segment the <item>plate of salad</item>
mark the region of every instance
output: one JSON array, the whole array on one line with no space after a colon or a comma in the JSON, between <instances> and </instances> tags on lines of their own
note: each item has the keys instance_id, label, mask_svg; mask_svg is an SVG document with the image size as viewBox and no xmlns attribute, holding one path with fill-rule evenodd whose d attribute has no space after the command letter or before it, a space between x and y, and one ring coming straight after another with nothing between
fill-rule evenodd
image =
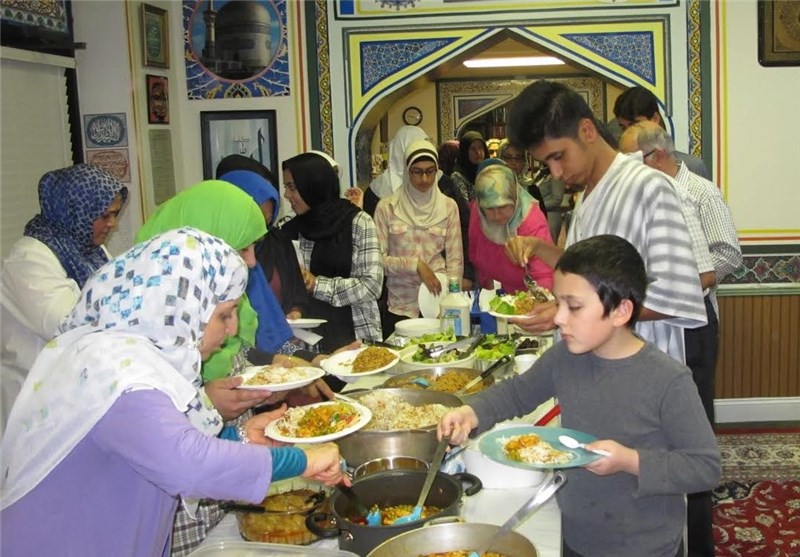
<instances>
[{"instance_id":1,"label":"plate of salad","mask_svg":"<svg viewBox=\"0 0 800 557\"><path fill-rule=\"evenodd\" d=\"M515 294L509 294L499 295L490 301L489 306L490 309L489 314L496 317L506 318L516 316L525 316L538 304L554 300L553 295L547 290L540 287L536 292L524 291L520 291Z\"/></svg>"}]
</instances>

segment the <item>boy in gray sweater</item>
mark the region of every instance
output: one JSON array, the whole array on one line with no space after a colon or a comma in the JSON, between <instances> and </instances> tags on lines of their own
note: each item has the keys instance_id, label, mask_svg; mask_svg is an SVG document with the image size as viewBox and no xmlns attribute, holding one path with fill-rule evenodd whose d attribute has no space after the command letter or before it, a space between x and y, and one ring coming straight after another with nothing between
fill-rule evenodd
<instances>
[{"instance_id":1,"label":"boy in gray sweater","mask_svg":"<svg viewBox=\"0 0 800 557\"><path fill-rule=\"evenodd\" d=\"M599 439L587 446L608 451L612 454L582 467L567 470L568 481L557 495L562 516L563 550L564 557L674 557L682 554L682 535L686 517L685 494L715 488L721 473L720 453L688 369L636 335L633 329L644 299L647 282L643 261L631 243L614 235L598 235L576 243L566 250L556 265L554 291L558 304L555 321L562 340L542 355L529 371L474 396L470 403L446 414L438 425L439 435L451 434L451 442L458 444L504 420L525 415L553 396L561 406L562 426L592 434Z\"/></svg>"}]
</instances>

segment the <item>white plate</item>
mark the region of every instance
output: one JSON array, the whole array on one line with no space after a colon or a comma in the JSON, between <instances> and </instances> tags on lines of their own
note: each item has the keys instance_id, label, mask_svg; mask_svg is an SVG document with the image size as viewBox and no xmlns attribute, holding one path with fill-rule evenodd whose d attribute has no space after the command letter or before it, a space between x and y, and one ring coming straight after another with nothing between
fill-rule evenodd
<instances>
[{"instance_id":1,"label":"white plate","mask_svg":"<svg viewBox=\"0 0 800 557\"><path fill-rule=\"evenodd\" d=\"M245 385L244 382L255 375L265 367L273 367L271 366L248 366L242 375L243 379L243 384L238 387L238 389L253 390L267 390L273 392L277 392L289 390L305 386L313 382L324 375L325 371L316 367L301 366L289 368L296 371L300 370L306 373L304 378L288 382L258 385Z\"/></svg>"},{"instance_id":2,"label":"white plate","mask_svg":"<svg viewBox=\"0 0 800 557\"><path fill-rule=\"evenodd\" d=\"M360 418L355 423L340 431L325 435L313 437L302 437L298 438L286 436L280 433L278 427L281 422L282 418L271 423L265 428L265 434L269 437L275 440L288 443L322 443L338 439L356 431L365 426L372 419L372 413L368 408L360 404L352 402L344 402L340 400L336 400L313 404L301 407L297 407L297 409L308 409L335 404L347 404L357 409L360 414Z\"/></svg>"},{"instance_id":3,"label":"white plate","mask_svg":"<svg viewBox=\"0 0 800 557\"><path fill-rule=\"evenodd\" d=\"M295 328L310 329L317 327L327 322L328 321L324 319L306 318L301 318L297 319L286 319L290 326Z\"/></svg>"},{"instance_id":4,"label":"white plate","mask_svg":"<svg viewBox=\"0 0 800 557\"><path fill-rule=\"evenodd\" d=\"M367 348L365 347L354 350L346 351L335 354L321 362L321 367L330 374L345 378L356 378L376 374L389 369L398 363L400 358L398 352L387 348L395 357L393 361L385 366L374 370L356 373L352 372L352 364L358 354Z\"/></svg>"},{"instance_id":5,"label":"white plate","mask_svg":"<svg viewBox=\"0 0 800 557\"><path fill-rule=\"evenodd\" d=\"M418 303L421 315L426 318L438 318L440 309L440 301L448 293L448 283L446 275L442 273L436 273L436 276L439 280L442 286L441 292L439 296L434 296L423 282L420 286L418 294Z\"/></svg>"},{"instance_id":6,"label":"white plate","mask_svg":"<svg viewBox=\"0 0 800 557\"><path fill-rule=\"evenodd\" d=\"M524 319L529 316L527 316L524 314L520 315L499 313L494 311L488 311L488 314L494 317L499 318L507 319L512 318L519 318Z\"/></svg>"}]
</instances>

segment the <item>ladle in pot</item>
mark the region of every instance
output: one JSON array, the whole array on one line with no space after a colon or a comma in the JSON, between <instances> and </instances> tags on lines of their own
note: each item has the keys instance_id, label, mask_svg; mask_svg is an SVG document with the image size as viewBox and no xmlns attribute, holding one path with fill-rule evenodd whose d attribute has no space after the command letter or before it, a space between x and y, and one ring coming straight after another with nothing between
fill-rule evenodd
<instances>
[{"instance_id":1,"label":"ladle in pot","mask_svg":"<svg viewBox=\"0 0 800 557\"><path fill-rule=\"evenodd\" d=\"M479 557L484 553L489 551L496 542L504 537L520 523L524 519L535 510L547 502L566 481L565 475L561 472L555 472L544 484L535 495L520 507L501 527L492 537L477 550L470 552L469 557Z\"/></svg>"},{"instance_id":2,"label":"ladle in pot","mask_svg":"<svg viewBox=\"0 0 800 557\"><path fill-rule=\"evenodd\" d=\"M435 452L424 482L419 498L411 514L397 518L393 523L396 525L409 523L420 519L425 501L427 498L436 475L438 472L446 450L449 444L450 436L445 436L440 441Z\"/></svg>"}]
</instances>

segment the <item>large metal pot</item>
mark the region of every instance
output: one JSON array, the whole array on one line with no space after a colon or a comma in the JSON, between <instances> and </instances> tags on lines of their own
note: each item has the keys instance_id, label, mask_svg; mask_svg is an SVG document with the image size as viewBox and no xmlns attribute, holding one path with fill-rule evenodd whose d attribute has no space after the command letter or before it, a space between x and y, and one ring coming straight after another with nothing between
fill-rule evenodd
<instances>
[{"instance_id":1,"label":"large metal pot","mask_svg":"<svg viewBox=\"0 0 800 557\"><path fill-rule=\"evenodd\" d=\"M501 527L496 525L477 523L455 523L451 524L426 525L421 528L401 534L384 542L369 553L367 557L398 557L421 556L441 552L464 550L472 550L487 542ZM521 534L511 531L491 547L493 551L511 557L537 557L538 553L531 541Z\"/></svg>"},{"instance_id":2,"label":"large metal pot","mask_svg":"<svg viewBox=\"0 0 800 557\"><path fill-rule=\"evenodd\" d=\"M404 456L417 458L430 463L437 446L436 423L422 429L386 432L361 430L337 440L340 452L349 466L356 467L368 461L389 456ZM381 389L381 390L400 396L409 403L416 406L428 404L441 404L448 407L457 407L463 404L462 399L452 394L440 392L406 388ZM346 394L357 401L372 391L365 390Z\"/></svg>"},{"instance_id":3,"label":"large metal pot","mask_svg":"<svg viewBox=\"0 0 800 557\"><path fill-rule=\"evenodd\" d=\"M343 491L337 491L330 497L330 514L322 512L309 515L306 520L307 528L317 535L326 538L337 538L340 549L353 552L363 556L388 539L421 526L428 520L446 516L460 516L462 494L471 495L481 490L480 480L469 474L448 475L437 471L433 485L426 501L427 505L439 507L441 511L428 518L400 525L370 526L353 521L359 514L354 500ZM397 470L378 473L357 479L351 489L358 499L368 508L375 504L381 507L397 505L415 505L428 472L413 470ZM462 486L462 481L471 484L466 490Z\"/></svg>"}]
</instances>

